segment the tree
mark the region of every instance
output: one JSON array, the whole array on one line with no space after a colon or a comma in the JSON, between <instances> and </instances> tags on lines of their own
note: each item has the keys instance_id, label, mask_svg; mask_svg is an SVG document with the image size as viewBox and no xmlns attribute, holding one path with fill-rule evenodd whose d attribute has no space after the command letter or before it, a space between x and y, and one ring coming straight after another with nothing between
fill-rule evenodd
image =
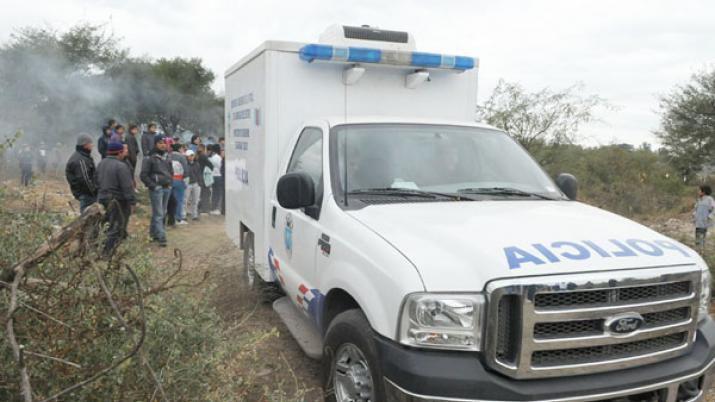
<instances>
[{"instance_id":1,"label":"tree","mask_svg":"<svg viewBox=\"0 0 715 402\"><path fill-rule=\"evenodd\" d=\"M0 131L9 132L21 129L33 140L54 141L70 133L75 136L77 132L98 126L100 117L105 112L100 108L110 96L102 79L105 69L125 58L127 51L119 47L118 41L112 34L106 34L101 26L81 23L62 34L47 28L22 28L12 34L9 41L0 47Z\"/></svg>"},{"instance_id":2,"label":"tree","mask_svg":"<svg viewBox=\"0 0 715 402\"><path fill-rule=\"evenodd\" d=\"M580 84L573 85L563 90L557 91L545 88L535 92L527 92L520 84L507 82L502 79L498 83L492 94L483 105L479 106L477 111L480 120L507 131L529 151L533 152L550 145L570 144L575 141L580 125L595 120L594 109L599 106L610 107L603 99L595 95L580 95L584 87Z\"/></svg>"},{"instance_id":3,"label":"tree","mask_svg":"<svg viewBox=\"0 0 715 402\"><path fill-rule=\"evenodd\" d=\"M122 47L119 38L107 33L102 25L80 24L62 33L46 28L23 28L16 31L7 43L0 44L0 132L3 136L21 129L28 141L71 141L80 131L99 134L100 124L112 117L124 122L158 122L167 133L172 134L187 129L199 133L220 131L223 126L223 103L210 87L216 76L197 58L178 58L153 60L148 58L130 58L129 50Z\"/></svg>"},{"instance_id":4,"label":"tree","mask_svg":"<svg viewBox=\"0 0 715 402\"><path fill-rule=\"evenodd\" d=\"M138 121L157 121L168 134L173 135L185 129L200 133L209 130L217 131L223 127L223 103L210 87L216 76L197 58L186 59L177 57L172 59L160 59L155 62L143 59L128 60L124 63L116 66L110 70L109 75L115 87L123 88L113 100L113 109L130 119Z\"/></svg>"},{"instance_id":5,"label":"tree","mask_svg":"<svg viewBox=\"0 0 715 402\"><path fill-rule=\"evenodd\" d=\"M704 165L711 163L715 160L712 155L715 151L715 70L692 75L692 80L688 84L677 87L669 94L660 98L661 120L661 127L655 134L661 141L666 153L672 162L678 169L683 177L689 177L701 170Z\"/></svg>"}]
</instances>

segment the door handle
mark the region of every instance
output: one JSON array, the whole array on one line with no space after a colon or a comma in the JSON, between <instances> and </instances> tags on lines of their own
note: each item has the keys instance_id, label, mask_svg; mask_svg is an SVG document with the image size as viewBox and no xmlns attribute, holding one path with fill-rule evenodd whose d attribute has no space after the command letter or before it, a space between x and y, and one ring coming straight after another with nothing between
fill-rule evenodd
<instances>
[{"instance_id":1,"label":"door handle","mask_svg":"<svg viewBox=\"0 0 715 402\"><path fill-rule=\"evenodd\" d=\"M277 227L275 226L276 218L276 212L277 214L276 206L273 206L272 211L271 225L273 228Z\"/></svg>"},{"instance_id":2,"label":"door handle","mask_svg":"<svg viewBox=\"0 0 715 402\"><path fill-rule=\"evenodd\" d=\"M329 257L331 251L330 238L329 236L325 234L321 234L321 238L318 239L318 245L322 253L325 257Z\"/></svg>"}]
</instances>

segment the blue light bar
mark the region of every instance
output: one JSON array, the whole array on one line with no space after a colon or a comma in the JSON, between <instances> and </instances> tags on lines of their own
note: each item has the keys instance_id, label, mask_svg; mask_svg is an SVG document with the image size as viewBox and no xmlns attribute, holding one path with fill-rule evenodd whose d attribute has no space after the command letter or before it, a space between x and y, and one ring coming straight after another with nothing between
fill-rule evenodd
<instances>
[{"instance_id":1,"label":"blue light bar","mask_svg":"<svg viewBox=\"0 0 715 402\"><path fill-rule=\"evenodd\" d=\"M379 49L373 48L351 47L342 47L318 44L309 44L302 47L299 52L300 59L309 62L317 60L360 63L371 63L391 65L411 66L415 67L449 69L464 71L475 68L476 61L473 57L459 56L454 56L430 53Z\"/></svg>"}]
</instances>

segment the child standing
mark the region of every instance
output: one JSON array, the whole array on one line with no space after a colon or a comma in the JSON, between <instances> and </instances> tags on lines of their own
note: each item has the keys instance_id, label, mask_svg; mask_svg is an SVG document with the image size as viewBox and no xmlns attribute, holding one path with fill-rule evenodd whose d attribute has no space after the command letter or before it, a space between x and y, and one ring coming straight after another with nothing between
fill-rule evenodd
<instances>
[{"instance_id":1,"label":"child standing","mask_svg":"<svg viewBox=\"0 0 715 402\"><path fill-rule=\"evenodd\" d=\"M698 191L698 196L693 213L695 226L695 233L696 247L702 255L704 252L706 235L708 227L711 226L711 216L715 209L715 201L711 196L712 191L710 186L706 185L700 185Z\"/></svg>"}]
</instances>

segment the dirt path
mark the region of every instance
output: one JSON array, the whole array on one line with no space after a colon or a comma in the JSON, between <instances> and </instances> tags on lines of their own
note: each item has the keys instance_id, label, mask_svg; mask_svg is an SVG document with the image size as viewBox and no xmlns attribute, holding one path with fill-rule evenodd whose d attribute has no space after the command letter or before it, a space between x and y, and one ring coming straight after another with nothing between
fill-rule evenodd
<instances>
[{"instance_id":1,"label":"dirt path","mask_svg":"<svg viewBox=\"0 0 715 402\"><path fill-rule=\"evenodd\" d=\"M269 304L257 303L256 295L247 289L242 273L242 253L225 235L223 217L205 216L198 222L192 222L188 225L168 230L169 248L155 250L159 259L170 260L173 256L173 248L182 249L185 270L198 279L208 270L212 302L226 322L227 329L226 342L237 342L238 352L222 365L223 375L230 381L241 382L243 393L235 400L258 401L315 401L322 400L319 377L320 371L319 364L305 356Z\"/></svg>"}]
</instances>

